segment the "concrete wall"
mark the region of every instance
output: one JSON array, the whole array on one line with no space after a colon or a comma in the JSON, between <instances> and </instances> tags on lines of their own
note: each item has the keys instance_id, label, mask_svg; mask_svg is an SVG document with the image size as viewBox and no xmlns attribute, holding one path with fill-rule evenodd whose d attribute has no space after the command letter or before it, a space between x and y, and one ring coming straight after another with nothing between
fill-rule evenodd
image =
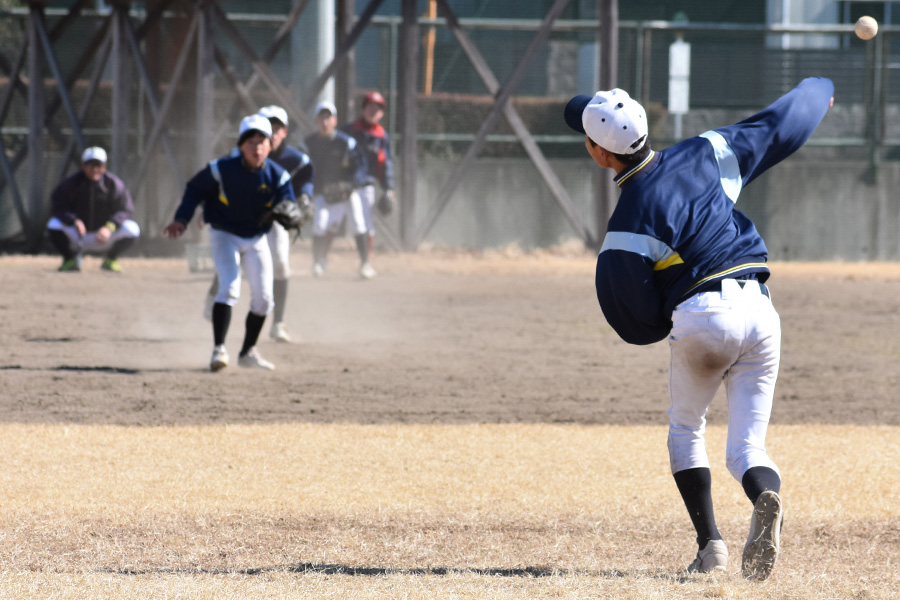
<instances>
[{"instance_id":1,"label":"concrete wall","mask_svg":"<svg viewBox=\"0 0 900 600\"><path fill-rule=\"evenodd\" d=\"M879 170L877 184L867 183L870 175L867 162L862 160L822 159L802 151L768 172L743 190L737 207L752 218L766 240L772 260L900 260L900 163L885 162ZM425 243L455 247L488 248L516 244L525 249L557 245L577 238L534 167L527 159L481 159L468 172ZM576 205L579 218L593 232L595 221L591 188L591 173L596 167L588 160L551 160L552 167L563 182ZM422 221L453 169L454 162L420 159L417 218Z\"/></svg>"}]
</instances>

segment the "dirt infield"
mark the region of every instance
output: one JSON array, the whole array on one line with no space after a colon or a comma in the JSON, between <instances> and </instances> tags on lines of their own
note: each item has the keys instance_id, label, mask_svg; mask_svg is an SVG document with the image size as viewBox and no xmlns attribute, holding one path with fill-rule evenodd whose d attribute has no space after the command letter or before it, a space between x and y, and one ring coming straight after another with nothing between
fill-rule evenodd
<instances>
[{"instance_id":1,"label":"dirt infield","mask_svg":"<svg viewBox=\"0 0 900 600\"><path fill-rule=\"evenodd\" d=\"M668 346L632 347L620 341L604 321L593 294L593 256L577 248L526 254L514 250L483 253L430 251L376 256L381 275L368 283L355 278L355 256L349 245L337 247L327 279L315 280L308 275L308 247L296 245L288 322L300 344L280 345L263 338L260 351L279 367L273 374L230 368L217 375L207 372L212 333L200 310L210 274L189 272L185 260L124 259L126 273L120 276L99 271L99 261L88 259L84 273L56 274L56 258L0 256L0 342L6 351L0 362L0 419L7 422L146 425L281 422L422 423L498 423L665 424ZM774 264L770 286L784 325L783 359L773 419L775 423L900 424L897 359L900 354L900 264ZM246 285L227 340L233 360L240 346L248 292ZM709 422L724 423L724 402L715 402Z\"/></svg>"},{"instance_id":2,"label":"dirt infield","mask_svg":"<svg viewBox=\"0 0 900 600\"><path fill-rule=\"evenodd\" d=\"M518 598L744 598L749 599L896 598L900 408L896 407L900 264L776 264L770 287L784 323L783 359L769 448L786 473L783 556L772 578L761 586L741 578L739 561L750 505L723 467L725 408L721 398L713 406L709 439L718 521L733 556L726 573L709 577L683 574L697 547L665 457L667 345L638 348L622 343L605 323L593 297L593 256L576 247L526 254L513 249L488 253L435 251L377 255L378 279L359 281L352 247L338 246L327 279L314 281L308 274L308 246L296 246L288 322L302 343L281 346L264 338L259 349L278 366L274 373L238 369L208 372L212 328L200 316L210 273L190 273L184 260L126 259L123 276L102 272L94 258L82 274L60 274L52 257L0 256L0 456L0 600L63 597L77 600L168 598L272 599ZM241 344L246 287L227 342L233 357Z\"/></svg>"}]
</instances>

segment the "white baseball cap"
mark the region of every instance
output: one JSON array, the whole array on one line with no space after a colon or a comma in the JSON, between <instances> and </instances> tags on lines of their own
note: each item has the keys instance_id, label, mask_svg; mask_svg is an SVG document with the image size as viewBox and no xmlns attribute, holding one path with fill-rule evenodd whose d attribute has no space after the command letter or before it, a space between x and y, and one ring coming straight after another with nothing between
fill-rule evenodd
<instances>
[{"instance_id":1,"label":"white baseball cap","mask_svg":"<svg viewBox=\"0 0 900 600\"><path fill-rule=\"evenodd\" d=\"M321 112L325 110L329 111L332 115L337 116L337 111L335 106L332 102L324 101L317 104L315 111L315 115L318 116Z\"/></svg>"},{"instance_id":2,"label":"white baseball cap","mask_svg":"<svg viewBox=\"0 0 900 600\"><path fill-rule=\"evenodd\" d=\"M266 137L271 139L272 131L270 121L265 117L259 114L255 114L244 117L240 123L239 136L239 142L244 139L246 132L257 131L265 135Z\"/></svg>"},{"instance_id":3,"label":"white baseball cap","mask_svg":"<svg viewBox=\"0 0 900 600\"><path fill-rule=\"evenodd\" d=\"M258 114L269 119L278 119L284 126L288 126L288 114L284 108L274 105L259 108Z\"/></svg>"},{"instance_id":4,"label":"white baseball cap","mask_svg":"<svg viewBox=\"0 0 900 600\"><path fill-rule=\"evenodd\" d=\"M82 154L81 160L82 164L95 160L105 164L107 161L107 153L102 147L92 147L86 148Z\"/></svg>"},{"instance_id":5,"label":"white baseball cap","mask_svg":"<svg viewBox=\"0 0 900 600\"><path fill-rule=\"evenodd\" d=\"M645 110L640 104L629 96L624 90L617 88L609 91L598 91L594 96L580 95L571 99L567 105L564 114L567 124L573 129L588 136L601 147L615 154L628 155L639 151L646 143L648 131L648 124Z\"/></svg>"}]
</instances>

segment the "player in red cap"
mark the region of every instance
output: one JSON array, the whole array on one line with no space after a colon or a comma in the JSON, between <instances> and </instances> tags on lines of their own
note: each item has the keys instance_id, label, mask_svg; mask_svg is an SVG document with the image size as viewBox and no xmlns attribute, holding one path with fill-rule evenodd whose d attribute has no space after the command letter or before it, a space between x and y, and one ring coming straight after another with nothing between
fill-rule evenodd
<instances>
[{"instance_id":1,"label":"player in red cap","mask_svg":"<svg viewBox=\"0 0 900 600\"><path fill-rule=\"evenodd\" d=\"M385 99L378 91L372 91L364 97L360 117L353 123L344 127L344 131L356 139L366 156L368 164L366 183L359 191L362 200L365 221L368 229L368 240L370 255L374 240L375 230L372 212L378 198L376 185L381 187L382 195L378 203L379 210L386 215L391 212L395 203L393 172L393 166L388 135L380 122L384 115ZM365 278L375 277L375 271L368 262L364 267L367 272L360 274Z\"/></svg>"}]
</instances>

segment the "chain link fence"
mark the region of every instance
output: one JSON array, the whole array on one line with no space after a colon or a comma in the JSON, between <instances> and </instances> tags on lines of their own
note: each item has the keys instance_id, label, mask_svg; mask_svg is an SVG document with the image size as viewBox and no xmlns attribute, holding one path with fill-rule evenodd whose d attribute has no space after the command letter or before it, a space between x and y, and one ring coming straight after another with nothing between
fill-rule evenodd
<instances>
[{"instance_id":1,"label":"chain link fence","mask_svg":"<svg viewBox=\"0 0 900 600\"><path fill-rule=\"evenodd\" d=\"M648 109L656 148L738 119L770 102L808 75L832 77L837 89L834 115L810 143L823 156L847 155L876 164L897 159L900 142L900 44L895 40L900 27L883 26L875 39L865 43L854 36L850 25L781 27L747 25L622 21L619 30L618 85L642 101ZM450 161L463 155L494 102L443 19L421 18L419 153L424 157ZM555 23L548 43L535 56L512 101L543 153L550 159L584 158L580 138L567 129L560 116L563 103L575 93L588 93L597 89L598 22L566 19ZM379 89L389 100L384 126L397 140L397 63L400 17L376 16L357 44L354 55L355 83L359 91ZM28 136L27 90L13 88L9 76L27 43L27 10L0 12L0 98L9 97L0 118L0 135L10 161L23 148ZM461 24L502 86L509 77L540 26L540 20L468 19L461 14ZM668 111L670 45L680 39L691 46L689 112L676 120ZM65 78L73 72L86 41L99 30L105 15L89 11L54 42L55 54ZM294 34L272 61L271 69L299 99L306 83L296 79L309 40ZM254 15L230 13L229 17L259 54L283 21L283 13ZM164 56L156 57L163 83L169 78L189 16L167 12L159 29ZM107 145L111 136L108 76L104 78L83 127L89 144ZM61 151L72 131L64 112L60 109L47 125L48 192L57 182ZM503 122L489 135L483 158L523 158L525 154L511 129ZM138 154L151 125L139 78L135 76L129 136ZM15 238L21 231L6 173L0 172L0 241ZM187 99L173 117L172 138L184 140L183 151L190 154L192 104ZM239 79L244 80L253 72L251 66L224 37L217 40ZM226 78L217 73L216 109L223 119L235 96ZM80 103L93 65L89 65L71 87L74 104ZM64 17L65 11L46 10L48 31ZM51 103L56 85L48 69L44 83ZM275 100L260 90L254 96L261 106ZM21 190L28 182L22 167L15 173ZM225 150L232 140L225 135L216 150ZM183 182L175 182L165 194L177 193ZM136 28L146 15L133 11ZM149 215L160 208L143 208ZM290 1L281 1L285 13ZM188 155L186 165L197 160ZM156 198L143 198L150 205Z\"/></svg>"}]
</instances>

